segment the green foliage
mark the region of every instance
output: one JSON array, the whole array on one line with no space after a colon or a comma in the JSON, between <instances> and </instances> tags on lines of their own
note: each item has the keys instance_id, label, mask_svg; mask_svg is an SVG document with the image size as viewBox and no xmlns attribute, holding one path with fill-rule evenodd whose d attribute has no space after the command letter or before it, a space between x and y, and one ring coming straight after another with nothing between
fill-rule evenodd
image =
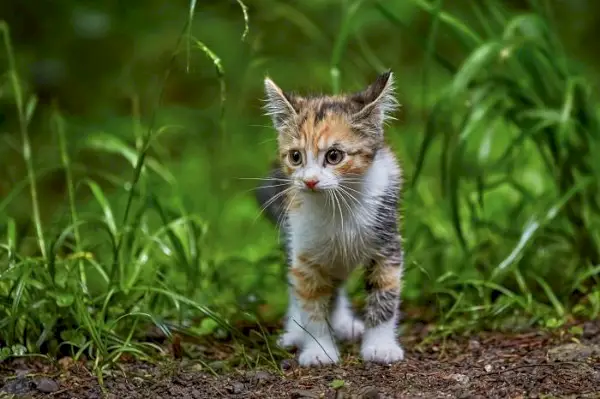
<instances>
[{"instance_id":1,"label":"green foliage","mask_svg":"<svg viewBox=\"0 0 600 399\"><path fill-rule=\"evenodd\" d=\"M406 169L403 234L406 248L405 306L427 308L435 304L435 319L442 334L473 327L515 328L536 323L553 328L573 317L596 317L600 314L599 193L600 164L593 159L599 148L598 103L591 90L592 75L576 66L549 21L548 11L531 2L528 13L508 10L498 1L470 2L449 12L450 2L414 0L410 2L351 1L290 3L270 0L197 7L195 1L174 6L152 21L157 37L135 27L136 52L107 52L101 66L68 59L73 73L63 85L74 88L80 78L96 89L56 93L51 102L23 68L28 52L13 43L7 23L0 25L6 58L0 83L0 117L4 117L11 151L0 148L0 240L0 359L31 353L85 355L104 366L127 353L142 357L165 351L147 338L154 325L168 338L177 333L194 336L212 335L238 340L246 364L276 361L261 323L277 321L286 306L285 265L274 228L260 214L251 192L256 178L264 176L275 153L274 133L260 109L262 78L269 72L285 88L336 92L359 89L378 72L391 67L398 77L399 97L407 110L386 134ZM258 325L267 352L252 360L244 350L249 341L233 325L242 318ZM139 16L121 14L107 11L125 32ZM362 294L359 278L349 284L356 299ZM118 63L128 64L123 78L111 73ZM159 24L170 16L179 22ZM56 36L65 34L57 23Z\"/></svg>"},{"instance_id":2,"label":"green foliage","mask_svg":"<svg viewBox=\"0 0 600 399\"><path fill-rule=\"evenodd\" d=\"M424 225L436 237L428 245L439 249L428 254L440 264L433 289L448 296L449 320L458 314L473 315L478 323L484 316L503 323L503 316L518 310L533 321L556 317L564 323L568 308L581 301L595 301L600 242L595 230L598 223L598 163L593 159L600 140L597 105L585 77L572 66L540 10L526 14L512 15L498 2L488 1L485 8L477 2L470 3L483 28L483 34L446 13L423 2L418 2L442 27L438 28L459 42L467 56L459 63L450 62L432 43L437 38L433 34L425 47L454 76L433 104L416 163L412 188L419 193L428 177L422 176L425 160L431 156L437 156L438 180L445 231L440 231L438 219ZM441 140L441 151L432 154L436 140ZM394 15L379 7L383 14L392 20ZM448 264L461 264L460 268L447 268ZM422 196L423 205L427 206L426 197Z\"/></svg>"}]
</instances>

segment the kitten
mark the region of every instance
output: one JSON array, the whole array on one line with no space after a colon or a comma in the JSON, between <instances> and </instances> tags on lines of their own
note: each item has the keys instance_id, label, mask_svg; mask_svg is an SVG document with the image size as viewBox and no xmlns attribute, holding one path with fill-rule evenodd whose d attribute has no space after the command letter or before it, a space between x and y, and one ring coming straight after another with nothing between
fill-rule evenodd
<instances>
[{"instance_id":1,"label":"kitten","mask_svg":"<svg viewBox=\"0 0 600 399\"><path fill-rule=\"evenodd\" d=\"M403 251L398 230L398 205L402 180L401 169L393 153L384 142L384 123L397 104L394 96L392 72L380 74L375 82L359 93L336 96L303 96L284 92L269 78L265 78L266 108L278 133L279 166L257 190L257 198L272 220L281 224L289 262L289 304L284 333L279 340L281 347L300 347L299 363L302 367L338 363L339 353L333 334L339 339L354 340L362 336L361 356L366 361L389 363L402 360L404 355L395 333L398 316L403 265ZM364 323L353 315L343 284L351 271L360 264L366 268L365 279L368 296Z\"/></svg>"}]
</instances>

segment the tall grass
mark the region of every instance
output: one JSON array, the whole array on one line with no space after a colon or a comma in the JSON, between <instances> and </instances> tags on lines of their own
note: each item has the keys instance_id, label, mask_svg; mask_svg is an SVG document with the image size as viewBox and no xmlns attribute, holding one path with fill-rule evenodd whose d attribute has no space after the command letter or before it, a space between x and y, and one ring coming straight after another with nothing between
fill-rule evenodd
<instances>
[{"instance_id":1,"label":"tall grass","mask_svg":"<svg viewBox=\"0 0 600 399\"><path fill-rule=\"evenodd\" d=\"M416 4L431 16L432 35L422 45L436 67L445 69L452 77L431 108L413 175L412 189L424 195L429 183L421 174L427 161L436 162L439 173L439 203L443 208L443 219L453 234L435 234L436 226L427 226L434 235L426 245L434 247L445 241L449 246L439 250L437 290L450 298L442 309L453 314L460 312L474 315L473 319L489 318L499 320L499 315L517 311L531 319L553 325L565 322L573 310L597 318L599 309L598 283L600 239L597 233L600 169L594 155L600 143L598 102L586 78L577 70L564 52L542 8L530 1L531 13L512 15L499 1L470 2L471 10L482 28L477 29L444 11L441 1L433 3L414 0ZM443 33L459 43L465 55L460 63L450 61L435 43ZM406 25L381 2L377 6L383 17L406 30ZM429 160L439 143L438 159ZM456 268L444 268L449 264L461 264Z\"/></svg>"},{"instance_id":2,"label":"tall grass","mask_svg":"<svg viewBox=\"0 0 600 399\"><path fill-rule=\"evenodd\" d=\"M169 204L151 187L159 181L173 190L177 189L173 176L153 155L153 139L168 127L156 128L152 119L145 134L134 128L135 147L108 132L87 136L82 148L114 161L121 157L130 165L132 178L128 179L98 171L87 170L82 178L77 171L85 168L72 162L71 134L64 118L56 107L48 121L60 154L62 171L66 182L68 218L62 218L62 227L55 235L43 229L40 214L40 198L36 190L37 180L27 127L35 111L35 96L25 92L17 73L8 26L3 22L0 26L9 62L8 71L23 144L22 154L27 166L29 188L39 256L21 251L23 237L18 234L15 221L8 217L0 261L0 342L2 358L30 353L68 354L76 358L86 355L98 366L109 365L126 353L143 358L165 352L165 347L151 342L145 338L153 324L169 339L173 329L195 335L197 330L187 328L192 318L199 323L205 318L212 320L216 326L230 333L232 328L220 315L203 305L201 287L197 282L206 268L201 259L203 238L207 230L203 218L188 213L180 203ZM93 212L85 214L80 211L80 196L91 193ZM112 193L121 190L125 193L124 205L106 193L107 188ZM180 274L174 276L170 269L177 269ZM142 122L136 119L134 126L142 126Z\"/></svg>"}]
</instances>

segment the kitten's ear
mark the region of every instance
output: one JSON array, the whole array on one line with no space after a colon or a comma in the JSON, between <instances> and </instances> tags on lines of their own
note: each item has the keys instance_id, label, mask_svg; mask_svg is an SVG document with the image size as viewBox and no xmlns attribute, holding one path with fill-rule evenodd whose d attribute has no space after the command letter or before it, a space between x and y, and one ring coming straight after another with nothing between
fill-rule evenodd
<instances>
[{"instance_id":1,"label":"kitten's ear","mask_svg":"<svg viewBox=\"0 0 600 399\"><path fill-rule=\"evenodd\" d=\"M360 110L354 114L354 119L360 121L360 120L369 119L378 124L382 124L387 119L391 117L391 113L396 109L398 105L394 91L394 76L390 70L379 75L375 81L362 91L353 95L351 98L352 101L360 106Z\"/></svg>"},{"instance_id":2,"label":"kitten's ear","mask_svg":"<svg viewBox=\"0 0 600 399\"><path fill-rule=\"evenodd\" d=\"M292 121L297 114L297 109L294 105L297 107L297 101L294 97L283 92L268 76L264 81L266 96L266 106L265 104L266 114L272 118L274 126L277 130L281 130L285 126Z\"/></svg>"}]
</instances>

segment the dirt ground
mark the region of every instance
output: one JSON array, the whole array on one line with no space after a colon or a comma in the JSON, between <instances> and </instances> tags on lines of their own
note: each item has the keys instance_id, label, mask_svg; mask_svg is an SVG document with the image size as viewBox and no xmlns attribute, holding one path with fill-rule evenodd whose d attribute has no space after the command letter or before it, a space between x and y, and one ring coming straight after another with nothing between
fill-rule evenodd
<instances>
[{"instance_id":1,"label":"dirt ground","mask_svg":"<svg viewBox=\"0 0 600 399\"><path fill-rule=\"evenodd\" d=\"M581 324L576 338L567 332L550 333L535 331L516 334L484 333L466 338L454 338L426 346L424 350L417 350L418 332L406 334L402 339L406 352L406 361L390 366L380 366L362 363L356 359L356 348L346 355L342 365L317 369L300 369L292 358L282 361L283 374L274 371L239 369L214 375L192 362L178 361L157 365L139 362L122 363L120 367L104 376L105 392L100 388L97 377L81 364L66 358L53 365L29 360L20 359L0 364L0 398L35 398L42 397L65 398L177 398L190 399L211 398L484 398L566 397L581 398L600 398L600 321Z\"/></svg>"}]
</instances>

